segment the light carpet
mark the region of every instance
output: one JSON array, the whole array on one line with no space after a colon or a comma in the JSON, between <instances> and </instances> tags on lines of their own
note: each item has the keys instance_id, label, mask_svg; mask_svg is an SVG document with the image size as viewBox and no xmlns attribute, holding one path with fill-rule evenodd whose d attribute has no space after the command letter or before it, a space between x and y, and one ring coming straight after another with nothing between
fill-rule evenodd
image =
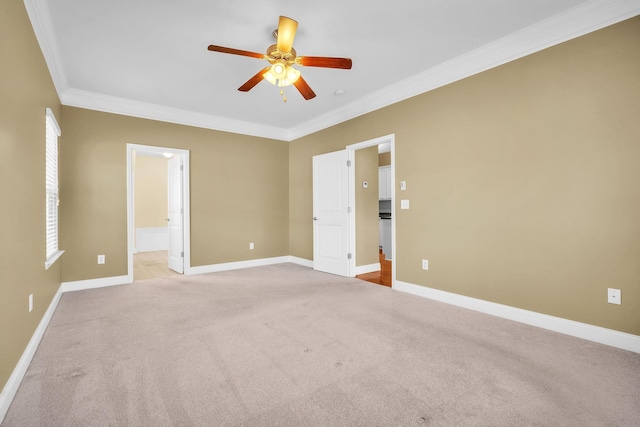
<instances>
[{"instance_id":1,"label":"light carpet","mask_svg":"<svg viewBox=\"0 0 640 427\"><path fill-rule=\"evenodd\" d=\"M128 285L65 293L56 311L4 421L2 426L277 426L417 426L640 426L640 355L407 294L356 279L345 279L289 263L271 266L193 276L178 276L144 280Z\"/></svg>"}]
</instances>

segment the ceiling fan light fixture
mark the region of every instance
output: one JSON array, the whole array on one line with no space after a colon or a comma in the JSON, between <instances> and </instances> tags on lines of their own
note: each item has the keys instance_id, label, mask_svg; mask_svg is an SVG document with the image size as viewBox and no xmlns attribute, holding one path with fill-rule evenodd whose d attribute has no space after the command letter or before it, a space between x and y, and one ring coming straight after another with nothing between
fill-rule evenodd
<instances>
[{"instance_id":1,"label":"ceiling fan light fixture","mask_svg":"<svg viewBox=\"0 0 640 427\"><path fill-rule=\"evenodd\" d=\"M270 70L263 75L266 80L270 83L276 86L280 87L284 87L292 85L300 76L300 71L296 70L295 68L278 63L277 63L272 66Z\"/></svg>"},{"instance_id":2,"label":"ceiling fan light fixture","mask_svg":"<svg viewBox=\"0 0 640 427\"><path fill-rule=\"evenodd\" d=\"M286 78L287 74L286 66L283 64L278 62L274 64L273 64L269 72L275 79L280 80Z\"/></svg>"},{"instance_id":3,"label":"ceiling fan light fixture","mask_svg":"<svg viewBox=\"0 0 640 427\"><path fill-rule=\"evenodd\" d=\"M283 88L293 84L306 101L315 97L316 95L297 69L293 68L293 65L325 68L352 69L352 60L348 58L313 56L298 57L293 45L298 25L297 21L284 16L280 16L278 27L273 33L277 42L267 48L266 54L259 53L215 45L208 45L209 51L236 55L266 60L270 65L259 71L239 88L239 92L248 92L263 80L267 80L270 84ZM281 93L284 98L284 89L281 89Z\"/></svg>"},{"instance_id":4,"label":"ceiling fan light fixture","mask_svg":"<svg viewBox=\"0 0 640 427\"><path fill-rule=\"evenodd\" d=\"M287 74L287 79L290 83L288 84L293 84L299 78L301 73L296 69L292 67L288 67Z\"/></svg>"}]
</instances>

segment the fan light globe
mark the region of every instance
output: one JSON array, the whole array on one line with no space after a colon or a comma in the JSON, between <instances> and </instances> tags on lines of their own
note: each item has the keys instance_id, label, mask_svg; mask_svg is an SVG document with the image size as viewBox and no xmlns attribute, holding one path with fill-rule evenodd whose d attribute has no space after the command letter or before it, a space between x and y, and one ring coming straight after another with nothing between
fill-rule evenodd
<instances>
[{"instance_id":1,"label":"fan light globe","mask_svg":"<svg viewBox=\"0 0 640 427\"><path fill-rule=\"evenodd\" d=\"M270 72L273 76L274 78L279 80L285 78L287 74L286 69L284 65L280 63L276 63L271 67Z\"/></svg>"},{"instance_id":2,"label":"fan light globe","mask_svg":"<svg viewBox=\"0 0 640 427\"><path fill-rule=\"evenodd\" d=\"M289 66L285 66L282 64L278 63L274 64L268 72L264 73L263 77L270 83L276 86L280 87L284 87L292 85L300 76L300 72L294 68Z\"/></svg>"}]
</instances>

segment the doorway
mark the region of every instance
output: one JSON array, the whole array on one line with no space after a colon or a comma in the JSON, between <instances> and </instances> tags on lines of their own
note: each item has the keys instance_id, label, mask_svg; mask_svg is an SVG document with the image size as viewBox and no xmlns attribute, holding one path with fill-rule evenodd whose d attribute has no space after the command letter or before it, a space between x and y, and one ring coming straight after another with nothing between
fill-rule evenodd
<instances>
[{"instance_id":1,"label":"doorway","mask_svg":"<svg viewBox=\"0 0 640 427\"><path fill-rule=\"evenodd\" d=\"M133 144L127 144L127 213L128 243L128 276L129 282L140 279L175 274L190 274L189 217L189 150ZM154 197L150 194L148 200L140 199L141 192L160 193ZM161 184L152 184L156 180ZM136 180L136 169L139 175ZM148 182L145 186L145 178Z\"/></svg>"},{"instance_id":2,"label":"doorway","mask_svg":"<svg viewBox=\"0 0 640 427\"><path fill-rule=\"evenodd\" d=\"M367 265L357 265L358 244L356 236L356 172L355 151L365 148L383 146L390 154L388 184L391 201L395 199L395 136L391 134L386 136L347 146L346 150L314 156L313 189L314 194L313 221L314 247L314 269L349 277L381 270L380 261ZM390 252L395 254L395 204L390 202L391 224ZM390 286L395 280L395 263L391 263ZM375 173L371 179L379 179L379 174ZM377 245L380 239L376 238L374 245ZM379 228L374 233L378 236ZM338 217L334 221L332 215ZM315 168L321 164L322 168ZM347 178L343 177L346 172Z\"/></svg>"},{"instance_id":3,"label":"doorway","mask_svg":"<svg viewBox=\"0 0 640 427\"><path fill-rule=\"evenodd\" d=\"M351 239L354 243L353 269L356 277L379 284L391 287L395 279L396 263L392 261L395 254L396 239L395 222L395 134L385 136L347 146L347 150L357 151L377 147L378 159L376 166L376 172L368 179L378 179L379 188L377 198L378 203L377 209L378 223L376 228L363 220L363 215L354 215L352 219L352 227ZM355 179L355 175L358 170L358 160L352 172L354 178L350 180L350 205L356 206L356 211L361 208L356 201L356 193L365 183ZM358 227L366 227L365 234L374 234L377 238L372 244L370 239L362 239L363 233L357 233ZM368 253L375 251L376 263L370 264ZM363 244L367 246L358 250L358 246ZM357 260L360 253L363 259ZM358 156L352 156L357 160ZM367 215L373 213L367 211ZM366 252L367 256L362 256Z\"/></svg>"}]
</instances>

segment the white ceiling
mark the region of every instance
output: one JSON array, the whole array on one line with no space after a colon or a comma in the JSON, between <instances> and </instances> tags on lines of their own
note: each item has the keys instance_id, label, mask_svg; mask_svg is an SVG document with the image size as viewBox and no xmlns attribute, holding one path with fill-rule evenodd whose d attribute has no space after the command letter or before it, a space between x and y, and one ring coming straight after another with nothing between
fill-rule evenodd
<instances>
[{"instance_id":1,"label":"white ceiling","mask_svg":"<svg viewBox=\"0 0 640 427\"><path fill-rule=\"evenodd\" d=\"M578 36L639 14L640 0L370 0L327 0L311 2L287 0L163 0L24 0L62 104L285 140L290 140ZM294 44L299 55L350 57L354 62L351 70L298 67L318 97L306 102L293 86L285 90L288 101L284 103L278 89L264 80L247 94L236 89L269 63L262 60L207 51L207 45L213 44L262 53L274 42L271 33L277 26L279 14L288 16L300 22ZM346 91L343 96L334 96L336 89Z\"/></svg>"}]
</instances>

